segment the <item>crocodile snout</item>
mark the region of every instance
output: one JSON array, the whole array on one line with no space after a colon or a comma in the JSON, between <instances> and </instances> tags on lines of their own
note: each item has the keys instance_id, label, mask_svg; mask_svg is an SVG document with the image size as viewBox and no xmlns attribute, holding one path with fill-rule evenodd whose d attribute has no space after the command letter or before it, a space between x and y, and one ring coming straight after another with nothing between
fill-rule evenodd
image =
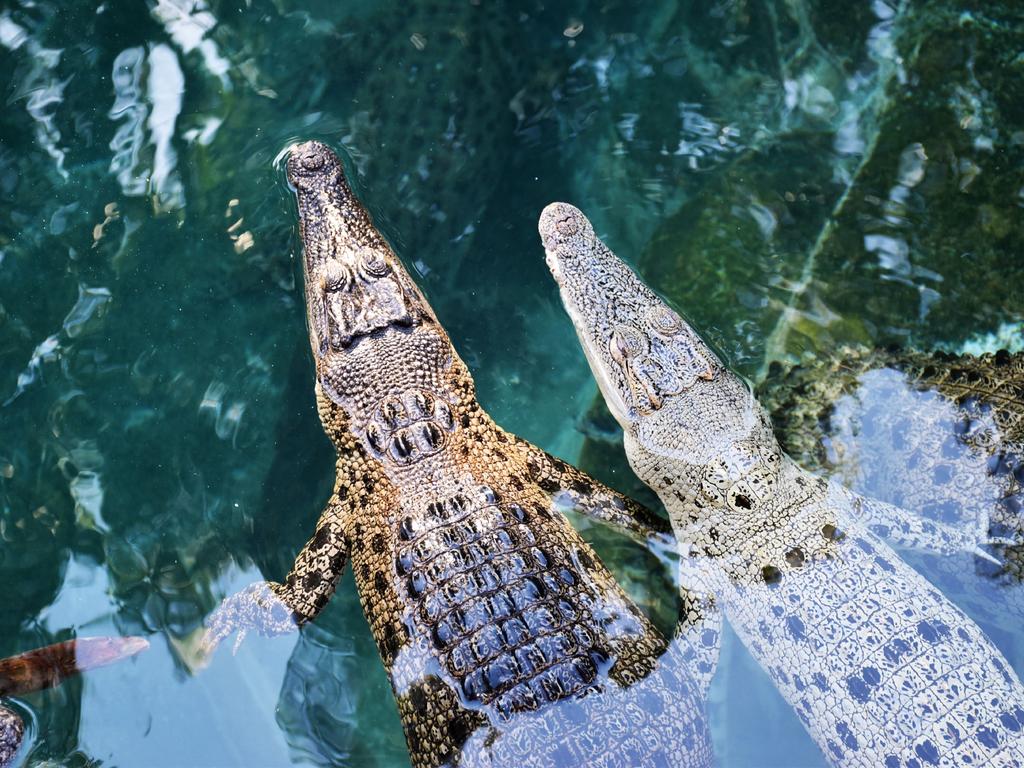
<instances>
[{"instance_id":1,"label":"crocodile snout","mask_svg":"<svg viewBox=\"0 0 1024 768\"><path fill-rule=\"evenodd\" d=\"M576 207L568 203L554 202L545 207L540 216L538 224L538 230L546 251L570 250L588 247L593 240L594 232L592 225L583 213Z\"/></svg>"},{"instance_id":2,"label":"crocodile snout","mask_svg":"<svg viewBox=\"0 0 1024 768\"><path fill-rule=\"evenodd\" d=\"M336 155L324 144L318 141L308 141L296 145L289 151L286 167L286 171L289 182L298 189L309 187L319 179L328 179L336 175L340 169L340 164Z\"/></svg>"}]
</instances>

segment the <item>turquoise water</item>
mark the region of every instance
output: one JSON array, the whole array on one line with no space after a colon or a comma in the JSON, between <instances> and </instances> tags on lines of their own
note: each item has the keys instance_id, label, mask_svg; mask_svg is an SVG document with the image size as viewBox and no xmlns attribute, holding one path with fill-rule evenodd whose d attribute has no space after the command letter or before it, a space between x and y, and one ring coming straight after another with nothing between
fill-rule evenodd
<instances>
[{"instance_id":1,"label":"turquoise water","mask_svg":"<svg viewBox=\"0 0 1024 768\"><path fill-rule=\"evenodd\" d=\"M1020 342L1024 264L1024 14L1016 3L763 1L506 3L475 2L45 2L0 5L0 71L7 102L0 119L0 637L0 657L76 635L142 634L152 649L134 660L16 703L31 724L29 765L405 765L408 761L395 707L349 576L316 624L282 640L247 639L236 656L199 657L195 632L222 597L257 578L280 578L309 534L331 487L333 456L315 415L293 205L280 165L280 154L297 139L318 138L345 152L357 191L416 276L476 378L481 401L502 426L570 460L585 443L579 425L596 391L543 260L535 219L546 202L565 198L584 208L611 246L687 313L745 375L755 379L769 359L854 341L948 347ZM722 766L820 766L824 760L765 676L728 635L711 700L712 725ZM670 626L674 601L669 570L648 552L605 531L586 529L618 576L664 628ZM985 626L1019 671L1024 671L1020 635ZM595 468L624 488L633 485L622 462Z\"/></svg>"}]
</instances>

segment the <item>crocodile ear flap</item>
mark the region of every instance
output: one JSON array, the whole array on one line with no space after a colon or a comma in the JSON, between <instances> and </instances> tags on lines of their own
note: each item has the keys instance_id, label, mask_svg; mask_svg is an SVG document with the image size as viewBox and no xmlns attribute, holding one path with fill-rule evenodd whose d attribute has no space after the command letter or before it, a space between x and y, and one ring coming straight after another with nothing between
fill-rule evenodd
<instances>
[{"instance_id":1,"label":"crocodile ear flap","mask_svg":"<svg viewBox=\"0 0 1024 768\"><path fill-rule=\"evenodd\" d=\"M657 548L675 550L675 540L669 521L646 507L611 489L578 469L523 440L516 438L520 448L525 452L530 479L551 497L553 509L571 510L600 522L619 528L647 545L653 545Z\"/></svg>"}]
</instances>

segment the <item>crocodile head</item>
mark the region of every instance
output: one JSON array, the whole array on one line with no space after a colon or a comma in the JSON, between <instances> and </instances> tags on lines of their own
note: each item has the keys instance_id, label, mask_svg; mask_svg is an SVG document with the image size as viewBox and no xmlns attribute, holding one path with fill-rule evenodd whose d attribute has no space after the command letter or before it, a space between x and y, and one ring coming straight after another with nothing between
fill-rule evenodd
<instances>
[{"instance_id":1,"label":"crocodile head","mask_svg":"<svg viewBox=\"0 0 1024 768\"><path fill-rule=\"evenodd\" d=\"M374 227L366 210L355 198L346 180L340 159L323 143L307 142L293 148L287 160L287 176L297 195L303 243L307 298L314 351L321 355L330 350L344 350L358 340L390 327L411 328L425 315L424 303L395 256Z\"/></svg>"},{"instance_id":2,"label":"crocodile head","mask_svg":"<svg viewBox=\"0 0 1024 768\"><path fill-rule=\"evenodd\" d=\"M553 203L544 210L538 223L549 267L559 287L562 301L573 322L587 358L612 413L627 432L643 421L658 418L667 405L689 397L698 381L713 382L722 368L717 357L684 320L638 278L638 276L597 238L591 223L579 209L564 203Z\"/></svg>"},{"instance_id":3,"label":"crocodile head","mask_svg":"<svg viewBox=\"0 0 1024 768\"><path fill-rule=\"evenodd\" d=\"M779 455L769 449L765 457L757 446L773 444L766 418L744 383L724 367L717 356L684 319L643 283L636 273L597 238L593 226L580 210L563 202L547 205L540 217L539 230L550 269L558 285L562 302L574 325L584 351L608 407L625 431L628 457L641 478L658 490L662 480L657 462L647 460L652 456L669 458L710 472L716 488L777 466Z\"/></svg>"},{"instance_id":4,"label":"crocodile head","mask_svg":"<svg viewBox=\"0 0 1024 768\"><path fill-rule=\"evenodd\" d=\"M350 187L339 157L323 143L311 141L292 146L286 164L287 178L297 197L302 243L308 326L320 390L345 410L356 431L369 431L371 444L377 444L375 420L383 413L385 421L395 428L403 422L403 414L419 400L417 386L441 388L450 375L455 352L427 302ZM380 436L386 450L388 437Z\"/></svg>"}]
</instances>

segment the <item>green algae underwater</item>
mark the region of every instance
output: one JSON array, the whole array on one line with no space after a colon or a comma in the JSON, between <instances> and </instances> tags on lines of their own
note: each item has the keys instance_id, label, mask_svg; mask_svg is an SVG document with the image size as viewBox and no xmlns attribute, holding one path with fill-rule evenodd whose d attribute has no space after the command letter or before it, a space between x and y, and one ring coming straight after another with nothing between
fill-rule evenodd
<instances>
[{"instance_id":1,"label":"green algae underwater","mask_svg":"<svg viewBox=\"0 0 1024 768\"><path fill-rule=\"evenodd\" d=\"M480 401L500 425L637 496L645 495L622 457L613 421L592 404L596 388L545 267L535 219L550 200L569 199L588 213L603 238L694 322L740 373L756 381L772 362L857 344L963 349L1021 346L1024 207L1024 11L1014 2L749 0L706 2L328 2L171 0L92 2L6 2L0 10L0 67L7 101L0 120L0 561L0 657L81 635L145 635L152 648L134 660L13 702L30 726L25 765L408 765L396 707L349 576L318 621L287 639L248 638L236 656L200 657L196 632L222 597L257 578L281 578L313 527L333 482L333 453L316 417L301 289L295 214L279 156L295 140L317 138L343 152L358 193L423 288L476 379ZM716 752L721 766L823 766L824 759L763 673L728 633L709 702ZM667 631L676 616L672 565L619 536L574 518L634 599ZM1019 671L1024 670L1021 633L981 623Z\"/></svg>"}]
</instances>

